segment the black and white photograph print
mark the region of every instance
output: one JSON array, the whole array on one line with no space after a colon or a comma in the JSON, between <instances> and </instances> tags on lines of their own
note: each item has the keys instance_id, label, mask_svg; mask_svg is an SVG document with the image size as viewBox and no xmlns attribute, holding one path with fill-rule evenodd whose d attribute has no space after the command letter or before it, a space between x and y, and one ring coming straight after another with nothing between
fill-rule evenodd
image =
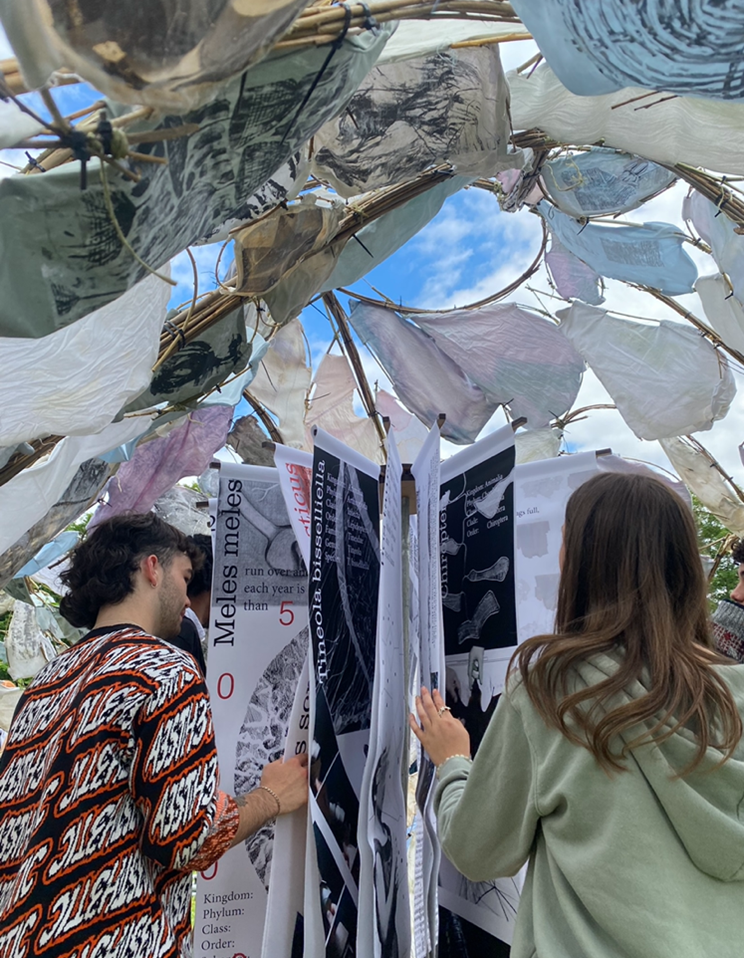
<instances>
[{"instance_id":1,"label":"black and white photograph print","mask_svg":"<svg viewBox=\"0 0 744 958\"><path fill-rule=\"evenodd\" d=\"M236 749L234 790L236 795L246 794L259 784L264 765L281 758L284 752L286 735L298 681L307 655L309 634L306 626L273 659L259 680L248 703L238 738ZM273 823L265 826L245 840L245 847L256 872L267 889L269 882L274 829Z\"/></svg>"},{"instance_id":2,"label":"black and white photograph print","mask_svg":"<svg viewBox=\"0 0 744 958\"><path fill-rule=\"evenodd\" d=\"M513 474L515 454L512 446L442 484L440 494L440 528L443 619L446 655L468 654L476 646L487 651L516 645L516 606L514 586L514 495Z\"/></svg>"}]
</instances>

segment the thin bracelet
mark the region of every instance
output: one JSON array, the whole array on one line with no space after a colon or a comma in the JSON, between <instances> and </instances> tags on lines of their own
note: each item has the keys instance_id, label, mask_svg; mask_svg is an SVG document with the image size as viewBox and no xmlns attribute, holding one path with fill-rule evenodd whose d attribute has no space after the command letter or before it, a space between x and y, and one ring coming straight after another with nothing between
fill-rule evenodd
<instances>
[{"instance_id":1,"label":"thin bracelet","mask_svg":"<svg viewBox=\"0 0 744 958\"><path fill-rule=\"evenodd\" d=\"M458 753L446 757L442 762L435 766L435 770L438 775L440 769L450 760L454 758L463 758L471 761L471 756L460 753Z\"/></svg>"},{"instance_id":2,"label":"thin bracelet","mask_svg":"<svg viewBox=\"0 0 744 958\"><path fill-rule=\"evenodd\" d=\"M281 812L281 803L279 798L275 792L270 788L263 785L256 786L256 790L265 790L273 797L276 802L277 806L277 812L274 817L280 816Z\"/></svg>"}]
</instances>

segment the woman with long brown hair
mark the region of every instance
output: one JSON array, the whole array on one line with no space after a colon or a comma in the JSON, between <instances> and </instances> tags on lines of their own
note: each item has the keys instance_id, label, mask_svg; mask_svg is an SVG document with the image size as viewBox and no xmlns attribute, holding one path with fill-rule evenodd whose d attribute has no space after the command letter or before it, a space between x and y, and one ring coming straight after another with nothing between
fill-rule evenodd
<instances>
[{"instance_id":1,"label":"woman with long brown hair","mask_svg":"<svg viewBox=\"0 0 744 958\"><path fill-rule=\"evenodd\" d=\"M691 512L678 496L660 481L640 475L604 474L589 480L572 495L567 507L555 634L529 638L514 654L506 687L475 759L471 763L467 732L445 709L440 694L423 689L411 727L436 765L439 782L435 802L442 849L462 873L476 881L512 875L530 861L516 923L511 958L742 958L744 954L744 747L741 742L744 707L744 668L714 653L708 623L705 582Z\"/></svg>"}]
</instances>

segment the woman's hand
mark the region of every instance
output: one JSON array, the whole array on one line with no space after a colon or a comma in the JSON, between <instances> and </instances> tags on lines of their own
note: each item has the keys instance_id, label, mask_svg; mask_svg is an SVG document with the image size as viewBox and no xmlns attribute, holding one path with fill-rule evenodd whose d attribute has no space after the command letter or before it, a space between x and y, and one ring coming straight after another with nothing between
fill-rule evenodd
<instances>
[{"instance_id":1,"label":"woman's hand","mask_svg":"<svg viewBox=\"0 0 744 958\"><path fill-rule=\"evenodd\" d=\"M409 717L409 725L434 764L438 766L448 758L457 755L470 756L470 741L468 733L462 724L450 714L438 690L434 690L433 695L423 686L421 696L416 698L416 707L421 724L419 725L412 713Z\"/></svg>"}]
</instances>

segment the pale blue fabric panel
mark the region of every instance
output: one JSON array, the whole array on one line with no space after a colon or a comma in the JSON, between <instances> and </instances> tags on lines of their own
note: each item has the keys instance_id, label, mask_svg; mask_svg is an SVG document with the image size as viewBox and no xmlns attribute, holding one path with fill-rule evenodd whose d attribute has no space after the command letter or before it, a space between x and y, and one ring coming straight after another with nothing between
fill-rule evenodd
<instances>
[{"instance_id":1,"label":"pale blue fabric panel","mask_svg":"<svg viewBox=\"0 0 744 958\"><path fill-rule=\"evenodd\" d=\"M545 200L538 204L537 208L559 240L566 248L603 277L650 286L668 295L679 295L692 292L697 276L697 268L683 247L685 236L678 227L664 223L647 223L640 226L615 226L592 223L582 223L564 214Z\"/></svg>"},{"instance_id":2,"label":"pale blue fabric panel","mask_svg":"<svg viewBox=\"0 0 744 958\"><path fill-rule=\"evenodd\" d=\"M676 179L674 173L646 159L610 149L596 147L588 151L560 157L545 164L542 173L547 192L558 207L567 214L576 217L620 213L634 209L641 205L650 197L671 185Z\"/></svg>"},{"instance_id":3,"label":"pale blue fabric panel","mask_svg":"<svg viewBox=\"0 0 744 958\"><path fill-rule=\"evenodd\" d=\"M550 66L564 85L575 95L596 96L632 86L710 98L739 100L744 98L744 0L642 0L513 0L513 7L532 34Z\"/></svg>"},{"instance_id":4,"label":"pale blue fabric panel","mask_svg":"<svg viewBox=\"0 0 744 958\"><path fill-rule=\"evenodd\" d=\"M75 532L64 532L45 545L23 568L16 573L15 578L33 575L48 566L58 558L70 551L78 543L79 535Z\"/></svg>"}]
</instances>

